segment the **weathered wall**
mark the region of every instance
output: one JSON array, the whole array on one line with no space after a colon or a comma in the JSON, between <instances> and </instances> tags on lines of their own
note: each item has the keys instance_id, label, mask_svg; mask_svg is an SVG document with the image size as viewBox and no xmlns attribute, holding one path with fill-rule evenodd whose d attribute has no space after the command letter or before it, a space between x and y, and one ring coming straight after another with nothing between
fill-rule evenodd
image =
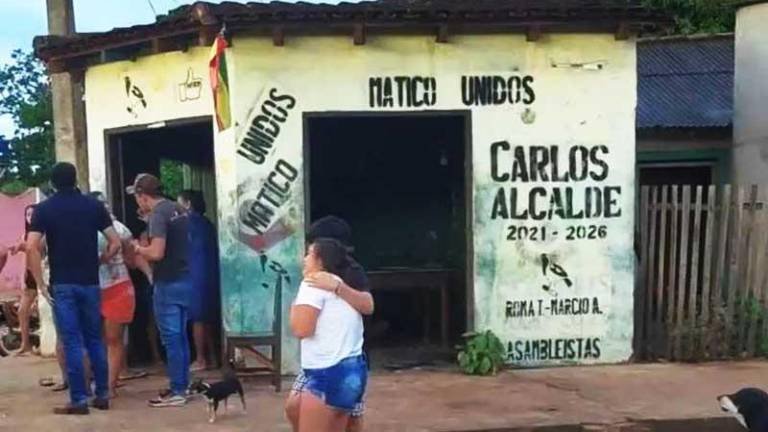
<instances>
[{"instance_id":1,"label":"weathered wall","mask_svg":"<svg viewBox=\"0 0 768 432\"><path fill-rule=\"evenodd\" d=\"M273 47L271 39L237 38L227 52L235 126L216 137L216 150L225 324L231 333L252 334L270 329L274 294L281 293L286 371L297 370L297 344L287 331L287 311L299 283L304 231L303 113L330 111L371 112L442 110L471 111L474 221L474 328L495 330L510 348L509 362L524 365L625 361L631 353L633 276L632 240L635 151L634 111L636 82L634 41L615 41L612 35L550 35L535 43L526 42L523 35L454 37L449 44L436 44L433 37L370 37L365 46L354 46L348 37L290 38L284 47ZM210 113L210 92L185 107L171 96L178 75L190 66L205 82L205 58L196 53L168 55L92 69L88 74L89 152L103 152L102 128ZM145 84L148 107L135 119L124 104L110 100L95 112L92 100L126 98L122 75L127 72ZM91 153L91 182L104 184L102 153ZM465 77L470 85L477 76L479 83L497 87L487 100L462 84ZM164 99L161 107L148 101Z\"/></svg>"},{"instance_id":2,"label":"weathered wall","mask_svg":"<svg viewBox=\"0 0 768 432\"><path fill-rule=\"evenodd\" d=\"M768 2L742 8L738 11L735 38L735 61L734 128L734 147L733 168L734 178L737 183L748 184L768 184L768 123L766 119L765 106L768 99L768 84L765 79L768 74L768 34L765 30L765 24L768 19Z\"/></svg>"},{"instance_id":3,"label":"weathered wall","mask_svg":"<svg viewBox=\"0 0 768 432\"><path fill-rule=\"evenodd\" d=\"M283 301L287 304L293 296L298 277L304 224L302 112L364 111L471 110L473 154L475 328L495 330L511 348L509 361L520 364L613 362L627 359L631 353L633 280L632 239L633 213L635 73L634 41L618 42L611 36L551 36L532 44L516 36L455 37L449 44L436 44L432 37L373 37L362 47L353 46L349 38L291 38L285 47L274 47L268 39L235 39L232 55L234 119L238 119L236 146L252 158L236 157L238 186L249 192L238 197L241 232L257 234L271 225L278 243L267 252L267 262L279 262L290 274L290 283L283 285ZM272 292L253 283L240 285L242 291L254 292L241 304L246 322L268 324ZM253 281L265 273L276 279L275 268L260 269L257 252L232 248L229 252L240 260L232 263L230 277ZM462 91L462 77L492 76L499 82L496 100L485 106ZM259 184L265 195L274 195L279 205L255 198ZM256 122L244 121L255 108L265 115ZM399 95L396 77L414 88ZM511 82L512 98L500 90ZM246 129L252 129L252 140L243 140ZM284 204L277 188L288 190ZM294 350L294 341L289 338L285 343ZM264 182L272 175L274 187ZM278 239L290 232L287 242Z\"/></svg>"},{"instance_id":4,"label":"weathered wall","mask_svg":"<svg viewBox=\"0 0 768 432\"><path fill-rule=\"evenodd\" d=\"M210 87L208 83L208 69L207 65L209 50L205 48L196 48L185 53L177 52L139 58L135 61L126 61L106 64L88 69L85 80L86 118L88 129L88 149L91 189L106 191L108 187L104 130L131 126L147 126L163 121L209 115L213 112Z\"/></svg>"},{"instance_id":5,"label":"weathered wall","mask_svg":"<svg viewBox=\"0 0 768 432\"><path fill-rule=\"evenodd\" d=\"M23 193L15 196L0 194L0 245L7 247L15 246L24 237L25 229L24 216L26 207L38 202L40 193L37 189L29 189ZM0 298L20 296L24 284L25 262L25 254L18 254L13 256L8 256L6 263L0 274Z\"/></svg>"}]
</instances>

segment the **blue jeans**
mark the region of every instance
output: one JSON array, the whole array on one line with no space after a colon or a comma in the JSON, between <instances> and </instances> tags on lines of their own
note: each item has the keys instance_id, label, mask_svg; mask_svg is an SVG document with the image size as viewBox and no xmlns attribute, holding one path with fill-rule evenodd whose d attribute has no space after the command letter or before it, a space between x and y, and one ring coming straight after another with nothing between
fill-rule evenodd
<instances>
[{"instance_id":1,"label":"blue jeans","mask_svg":"<svg viewBox=\"0 0 768 432\"><path fill-rule=\"evenodd\" d=\"M108 399L108 368L106 350L102 337L101 292L98 285L84 285L58 284L53 286L54 294L54 315L57 330L63 346L66 360L66 368L71 404L77 406L86 405L90 390L85 378L83 359L83 344L89 357L95 382L96 397Z\"/></svg>"},{"instance_id":2,"label":"blue jeans","mask_svg":"<svg viewBox=\"0 0 768 432\"><path fill-rule=\"evenodd\" d=\"M155 319L162 342L166 351L167 361L167 373L170 383L170 389L176 395L185 395L189 384L189 370L190 358L189 341L186 333L188 317L188 303L180 299L175 295L169 296L164 294L188 291L190 281L183 280L171 282L155 282L155 293L153 297Z\"/></svg>"}]
</instances>

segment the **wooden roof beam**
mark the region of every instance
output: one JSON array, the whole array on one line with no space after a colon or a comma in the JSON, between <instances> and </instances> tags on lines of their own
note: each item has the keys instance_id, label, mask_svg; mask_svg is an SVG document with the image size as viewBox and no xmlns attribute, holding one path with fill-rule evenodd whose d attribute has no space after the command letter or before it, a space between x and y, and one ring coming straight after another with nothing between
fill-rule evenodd
<instances>
[{"instance_id":1,"label":"wooden roof beam","mask_svg":"<svg viewBox=\"0 0 768 432\"><path fill-rule=\"evenodd\" d=\"M364 24L360 23L356 23L353 27L353 39L354 45L360 46L366 44L366 29Z\"/></svg>"},{"instance_id":2,"label":"wooden roof beam","mask_svg":"<svg viewBox=\"0 0 768 432\"><path fill-rule=\"evenodd\" d=\"M284 46L285 42L285 34L284 27L279 25L272 28L272 37L273 45L280 47Z\"/></svg>"},{"instance_id":3,"label":"wooden roof beam","mask_svg":"<svg viewBox=\"0 0 768 432\"><path fill-rule=\"evenodd\" d=\"M526 30L526 41L531 42L536 42L540 40L542 36L542 29L540 25L530 25Z\"/></svg>"},{"instance_id":4,"label":"wooden roof beam","mask_svg":"<svg viewBox=\"0 0 768 432\"><path fill-rule=\"evenodd\" d=\"M172 39L166 38L155 38L151 40L151 53L156 54L178 50L177 45Z\"/></svg>"},{"instance_id":5,"label":"wooden roof beam","mask_svg":"<svg viewBox=\"0 0 768 432\"><path fill-rule=\"evenodd\" d=\"M213 43L219 31L218 27L212 26L205 26L200 29L198 36L198 44L201 46L211 46Z\"/></svg>"},{"instance_id":6,"label":"wooden roof beam","mask_svg":"<svg viewBox=\"0 0 768 432\"><path fill-rule=\"evenodd\" d=\"M632 30L630 25L626 22L621 22L618 26L616 30L615 36L615 40L628 40L632 34Z\"/></svg>"},{"instance_id":7,"label":"wooden roof beam","mask_svg":"<svg viewBox=\"0 0 768 432\"><path fill-rule=\"evenodd\" d=\"M439 43L446 43L448 42L449 34L449 29L447 24L442 24L438 26L437 31L436 42Z\"/></svg>"}]
</instances>

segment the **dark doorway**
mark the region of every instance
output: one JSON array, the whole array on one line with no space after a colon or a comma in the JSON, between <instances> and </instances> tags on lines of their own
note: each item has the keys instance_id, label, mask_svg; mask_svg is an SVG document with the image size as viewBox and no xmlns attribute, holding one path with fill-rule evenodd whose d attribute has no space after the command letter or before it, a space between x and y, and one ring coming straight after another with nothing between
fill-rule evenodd
<instances>
[{"instance_id":1,"label":"dark doorway","mask_svg":"<svg viewBox=\"0 0 768 432\"><path fill-rule=\"evenodd\" d=\"M113 212L117 218L130 228L136 238L146 230L146 224L139 219L135 199L124 191L139 173L151 173L162 180L166 197L175 200L179 191L186 189L201 190L205 198L207 210L205 216L217 226L217 212L213 144L213 128L210 116L106 131L108 186ZM150 341L147 330L150 326L151 308L151 286L139 271L132 271L136 294L136 310L134 319L129 328L129 361L132 365L151 363L153 348L163 351L155 341Z\"/></svg>"},{"instance_id":2,"label":"dark doorway","mask_svg":"<svg viewBox=\"0 0 768 432\"><path fill-rule=\"evenodd\" d=\"M386 355L372 355L374 364L389 366L435 361L448 351L437 347L451 347L451 342L443 344L443 330L452 341L465 330L467 297L468 246L471 242L468 220L469 208L467 181L471 176L467 155L471 154L468 136L468 114L449 112L443 113L361 115L345 114L307 115L305 127L307 167L308 215L311 221L326 215L336 215L348 221L353 231L354 255L369 272L376 302L376 313L366 324L366 339L371 349L388 351ZM449 300L443 303L439 292L425 287L438 279L446 283Z\"/></svg>"},{"instance_id":3,"label":"dark doorway","mask_svg":"<svg viewBox=\"0 0 768 432\"><path fill-rule=\"evenodd\" d=\"M643 186L655 186L676 184L679 185L697 185L707 186L712 184L712 174L713 168L711 164L681 164L670 163L668 164L653 164L651 165L639 164L639 184Z\"/></svg>"},{"instance_id":4,"label":"dark doorway","mask_svg":"<svg viewBox=\"0 0 768 432\"><path fill-rule=\"evenodd\" d=\"M165 180L166 194L173 195L184 183L194 189L203 188L208 206L208 218L215 218L215 179L214 175L213 132L210 120L207 116L204 120L183 121L156 128L141 127L108 132L108 158L110 194L115 215L136 233L144 229L144 224L137 217L135 200L125 194L125 187L132 182L136 175L142 173L151 173ZM187 173L178 172L180 185L173 184L176 176L162 175L163 168L175 166ZM175 199L175 195L168 198Z\"/></svg>"}]
</instances>

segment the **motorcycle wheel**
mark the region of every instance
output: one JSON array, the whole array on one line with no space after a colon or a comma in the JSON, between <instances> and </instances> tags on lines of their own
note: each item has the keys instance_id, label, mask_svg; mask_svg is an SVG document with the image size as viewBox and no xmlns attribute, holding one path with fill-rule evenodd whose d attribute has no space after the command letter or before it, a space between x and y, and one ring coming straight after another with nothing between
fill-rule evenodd
<instances>
[{"instance_id":1,"label":"motorcycle wheel","mask_svg":"<svg viewBox=\"0 0 768 432\"><path fill-rule=\"evenodd\" d=\"M9 355L16 350L20 348L20 339L12 332L10 328L5 322L0 325L0 357L4 357Z\"/></svg>"}]
</instances>

